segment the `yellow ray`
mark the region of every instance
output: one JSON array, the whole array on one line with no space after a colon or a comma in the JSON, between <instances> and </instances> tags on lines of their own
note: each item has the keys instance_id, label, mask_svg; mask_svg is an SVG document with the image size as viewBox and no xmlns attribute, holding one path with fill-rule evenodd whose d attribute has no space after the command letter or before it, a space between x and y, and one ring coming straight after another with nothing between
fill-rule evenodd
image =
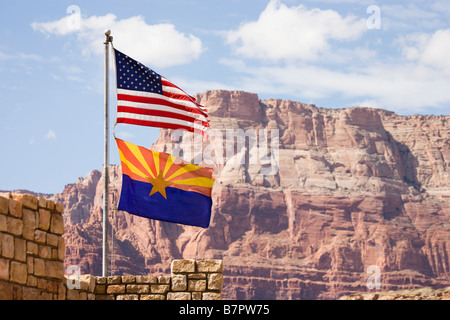
<instances>
[{"instance_id":1,"label":"yellow ray","mask_svg":"<svg viewBox=\"0 0 450 320\"><path fill-rule=\"evenodd\" d=\"M156 178L153 172L148 165L147 161L146 161L141 152L138 146L135 145L125 141L124 142L127 146L131 152L144 167L148 172L151 176L152 178ZM158 160L157 173L158 171L159 165L159 161ZM144 175L144 177L147 177L147 175Z\"/></svg>"},{"instance_id":2,"label":"yellow ray","mask_svg":"<svg viewBox=\"0 0 450 320\"><path fill-rule=\"evenodd\" d=\"M188 164L182 167L170 176L167 180L170 180L175 178L187 172L190 172L195 171L199 169L201 169L202 168L193 164Z\"/></svg>"},{"instance_id":3,"label":"yellow ray","mask_svg":"<svg viewBox=\"0 0 450 320\"><path fill-rule=\"evenodd\" d=\"M119 148L119 152L121 160L124 164L126 164L129 169L134 173L146 179L149 177L141 171L132 164L124 155L120 149Z\"/></svg>"},{"instance_id":4,"label":"yellow ray","mask_svg":"<svg viewBox=\"0 0 450 320\"><path fill-rule=\"evenodd\" d=\"M173 184L180 185L193 185L205 187L210 188L212 188L214 183L214 179L205 177L199 177L197 178L193 178L176 181L172 182Z\"/></svg>"},{"instance_id":5,"label":"yellow ray","mask_svg":"<svg viewBox=\"0 0 450 320\"><path fill-rule=\"evenodd\" d=\"M160 166L159 162L160 158L160 154L161 153L152 151L154 162L156 170L156 175L158 175L160 171ZM156 178L155 176L154 178Z\"/></svg>"},{"instance_id":6,"label":"yellow ray","mask_svg":"<svg viewBox=\"0 0 450 320\"><path fill-rule=\"evenodd\" d=\"M167 158L166 162L165 169L164 167L163 177L165 177L167 173L170 168L174 163L172 158L177 159L171 155ZM171 179L167 179L165 180L169 180Z\"/></svg>"}]
</instances>

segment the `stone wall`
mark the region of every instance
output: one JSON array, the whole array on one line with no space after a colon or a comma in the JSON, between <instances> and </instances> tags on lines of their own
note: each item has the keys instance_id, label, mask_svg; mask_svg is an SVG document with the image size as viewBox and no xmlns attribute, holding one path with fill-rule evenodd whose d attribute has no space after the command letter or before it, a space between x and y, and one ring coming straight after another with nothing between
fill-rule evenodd
<instances>
[{"instance_id":1,"label":"stone wall","mask_svg":"<svg viewBox=\"0 0 450 320\"><path fill-rule=\"evenodd\" d=\"M223 274L223 260L174 260L171 265L171 276L137 275L99 277L88 275L64 275L64 260L65 256L63 210L63 206L59 203L29 195L7 194L0 197L0 300L218 300L222 299Z\"/></svg>"},{"instance_id":2,"label":"stone wall","mask_svg":"<svg viewBox=\"0 0 450 320\"><path fill-rule=\"evenodd\" d=\"M61 204L28 195L17 195L13 194L6 197L0 197L0 299L7 300L30 300L41 299L48 300L65 299L65 289L62 279L64 279L64 266L65 246L62 236L64 232L64 224L62 214L64 208Z\"/></svg>"},{"instance_id":3,"label":"stone wall","mask_svg":"<svg viewBox=\"0 0 450 320\"><path fill-rule=\"evenodd\" d=\"M152 275L140 276L129 275L125 276L96 277L88 276L83 276L78 280L70 278L68 280L69 286L78 286L81 290L69 290L67 300L82 300L86 299L105 300L220 300L223 283L223 264L222 260L203 260L199 261L191 260L174 260L171 265L171 276L156 276Z\"/></svg>"}]
</instances>

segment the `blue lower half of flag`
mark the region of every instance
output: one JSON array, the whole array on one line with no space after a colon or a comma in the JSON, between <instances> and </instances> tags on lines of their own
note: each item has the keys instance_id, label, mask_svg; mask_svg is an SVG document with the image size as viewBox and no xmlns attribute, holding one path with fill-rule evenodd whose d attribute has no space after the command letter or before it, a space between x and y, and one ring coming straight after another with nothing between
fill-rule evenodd
<instances>
[{"instance_id":1,"label":"blue lower half of flag","mask_svg":"<svg viewBox=\"0 0 450 320\"><path fill-rule=\"evenodd\" d=\"M167 200L160 193L156 193L149 197L149 195L153 187L152 184L134 180L127 175L123 174L122 189L118 209L136 215L152 219L207 228L209 227L211 216L212 198L199 193L190 191L186 191L169 187L165 188Z\"/></svg>"}]
</instances>

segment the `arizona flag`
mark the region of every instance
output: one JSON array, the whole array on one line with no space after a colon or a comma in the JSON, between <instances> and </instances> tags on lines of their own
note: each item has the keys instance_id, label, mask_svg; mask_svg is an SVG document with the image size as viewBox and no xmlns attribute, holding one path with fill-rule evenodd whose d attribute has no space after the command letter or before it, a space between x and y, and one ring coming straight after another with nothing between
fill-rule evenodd
<instances>
[{"instance_id":1,"label":"arizona flag","mask_svg":"<svg viewBox=\"0 0 450 320\"><path fill-rule=\"evenodd\" d=\"M118 209L136 215L153 219L207 228L210 224L212 203L211 194L214 181L212 177L213 169L198 166L185 162L166 153L155 152L122 140L116 139L120 155L123 175L122 188Z\"/></svg>"}]
</instances>

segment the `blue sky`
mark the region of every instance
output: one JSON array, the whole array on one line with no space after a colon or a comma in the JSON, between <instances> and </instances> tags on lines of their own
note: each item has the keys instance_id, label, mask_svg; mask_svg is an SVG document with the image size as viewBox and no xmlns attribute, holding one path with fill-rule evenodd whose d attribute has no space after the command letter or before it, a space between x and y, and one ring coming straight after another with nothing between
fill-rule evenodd
<instances>
[{"instance_id":1,"label":"blue sky","mask_svg":"<svg viewBox=\"0 0 450 320\"><path fill-rule=\"evenodd\" d=\"M445 0L387 1L324 0L320 1L275 0L217 1L213 0L115 1L25 1L3 2L0 14L0 115L1 123L0 190L24 189L47 193L61 192L65 185L85 176L93 169L101 169L103 161L103 30L111 28L115 47L163 75L191 94L217 89L242 90L257 93L261 99L278 98L313 103L320 107L337 108L356 106L380 107L402 114L450 114L450 4ZM115 130L118 136L147 147L157 140L158 129L121 125ZM111 162L119 163L115 145L111 144ZM110 111L114 122L114 104Z\"/></svg>"}]
</instances>

